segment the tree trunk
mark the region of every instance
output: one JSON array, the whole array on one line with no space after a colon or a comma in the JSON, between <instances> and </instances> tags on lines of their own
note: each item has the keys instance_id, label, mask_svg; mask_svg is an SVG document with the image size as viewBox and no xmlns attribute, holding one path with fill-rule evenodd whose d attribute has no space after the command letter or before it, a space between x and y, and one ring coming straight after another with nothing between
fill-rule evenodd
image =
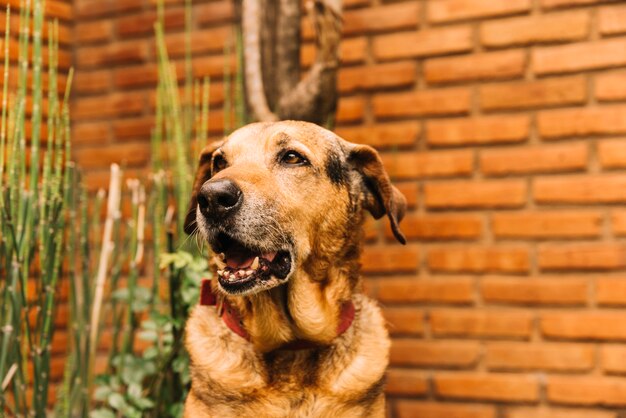
<instances>
[{"instance_id":1,"label":"tree trunk","mask_svg":"<svg viewBox=\"0 0 626 418\"><path fill-rule=\"evenodd\" d=\"M301 44L300 27L301 17L300 0L242 0L242 24L244 40L245 82L248 104L254 118L259 121L272 121L282 119L295 119L309 121L322 125L331 119L336 109L337 98L336 83L336 73L339 61L339 48L341 29L341 0L315 0L312 4L311 10L316 33L317 57L308 73L301 80L300 63L300 48Z\"/></svg>"}]
</instances>

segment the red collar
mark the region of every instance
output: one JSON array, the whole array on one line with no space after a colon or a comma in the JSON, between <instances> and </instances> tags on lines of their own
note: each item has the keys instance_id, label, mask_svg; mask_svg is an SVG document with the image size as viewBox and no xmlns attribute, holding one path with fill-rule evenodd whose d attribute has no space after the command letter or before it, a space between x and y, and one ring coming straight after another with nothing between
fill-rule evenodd
<instances>
[{"instance_id":1,"label":"red collar","mask_svg":"<svg viewBox=\"0 0 626 418\"><path fill-rule=\"evenodd\" d=\"M231 306L227 300L223 299L223 304L217 309L221 309L221 317L223 321L232 331L246 340L250 341L250 337L247 331L243 327L243 323L236 309ZM346 330L350 328L355 316L355 308L353 302L350 300L344 303L341 310L340 319L337 329L337 336L342 335ZM218 306L217 295L212 291L210 279L204 279L201 286L200 305L211 306ZM309 340L295 340L281 347L281 349L294 350L315 348L319 345Z\"/></svg>"}]
</instances>

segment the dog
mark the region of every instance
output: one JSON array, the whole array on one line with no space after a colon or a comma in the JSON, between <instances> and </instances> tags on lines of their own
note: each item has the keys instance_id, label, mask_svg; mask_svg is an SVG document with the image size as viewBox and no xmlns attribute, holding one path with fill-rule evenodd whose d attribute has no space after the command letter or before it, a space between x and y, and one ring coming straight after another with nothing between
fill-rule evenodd
<instances>
[{"instance_id":1,"label":"dog","mask_svg":"<svg viewBox=\"0 0 626 418\"><path fill-rule=\"evenodd\" d=\"M184 416L188 418L216 417L293 418L316 417L383 417L385 413L384 378L390 343L382 315L376 303L360 293L359 259L362 243L364 211L368 211L377 219L386 215L397 240L404 244L405 238L398 226L406 208L406 199L391 183L378 154L372 147L351 143L314 124L295 121L250 124L237 130L225 139L207 146L201 153L185 228L186 233L197 232L208 242L214 255L210 261L214 279L203 283L202 303L193 309L186 326L185 344L190 356L191 389L185 403Z\"/></svg>"}]
</instances>

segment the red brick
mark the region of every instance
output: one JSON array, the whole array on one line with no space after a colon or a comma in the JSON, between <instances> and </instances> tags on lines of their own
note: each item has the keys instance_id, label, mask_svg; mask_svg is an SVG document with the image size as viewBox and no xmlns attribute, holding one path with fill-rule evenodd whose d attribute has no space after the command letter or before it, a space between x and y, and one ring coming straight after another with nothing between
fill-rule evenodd
<instances>
[{"instance_id":1,"label":"red brick","mask_svg":"<svg viewBox=\"0 0 626 418\"><path fill-rule=\"evenodd\" d=\"M45 14L50 17L57 18L62 20L69 21L73 19L74 15L73 11L74 9L73 5L63 1L56 1L52 0L45 3ZM11 0L12 6L16 6L18 0Z\"/></svg>"},{"instance_id":2,"label":"red brick","mask_svg":"<svg viewBox=\"0 0 626 418\"><path fill-rule=\"evenodd\" d=\"M398 303L416 302L429 303L468 304L474 299L474 283L473 279L464 277L456 278L457 277L445 278L417 278L391 277L389 278L380 278L381 283L378 288L377 297L381 302Z\"/></svg>"},{"instance_id":3,"label":"red brick","mask_svg":"<svg viewBox=\"0 0 626 418\"><path fill-rule=\"evenodd\" d=\"M374 55L377 60L385 60L414 57L419 57L441 55L453 52L462 52L471 50L472 46L472 36L471 29L465 26L457 27L431 29L419 31L404 32L378 36L373 39L373 49Z\"/></svg>"},{"instance_id":4,"label":"red brick","mask_svg":"<svg viewBox=\"0 0 626 418\"><path fill-rule=\"evenodd\" d=\"M365 37L342 39L339 52L341 64L352 64L364 62L367 56L368 45ZM301 46L301 65L307 68L311 66L315 61L317 53L317 47L312 43L308 43Z\"/></svg>"},{"instance_id":5,"label":"red brick","mask_svg":"<svg viewBox=\"0 0 626 418\"><path fill-rule=\"evenodd\" d=\"M574 278L509 278L505 277L497 278L491 277L482 279L480 289L484 301L490 303L520 305L584 305L587 299L588 291L587 280Z\"/></svg>"},{"instance_id":6,"label":"red brick","mask_svg":"<svg viewBox=\"0 0 626 418\"><path fill-rule=\"evenodd\" d=\"M480 346L478 342L442 341L427 341L415 339L394 339L392 345L390 353L390 363L393 365L405 365L436 368L447 368L451 367L460 368L468 368L473 366L478 361L480 353Z\"/></svg>"},{"instance_id":7,"label":"red brick","mask_svg":"<svg viewBox=\"0 0 626 418\"><path fill-rule=\"evenodd\" d=\"M619 373L621 374L626 372L626 346L622 345L608 345L602 346L600 354L601 358L601 362L603 370L609 373Z\"/></svg>"},{"instance_id":8,"label":"red brick","mask_svg":"<svg viewBox=\"0 0 626 418\"><path fill-rule=\"evenodd\" d=\"M133 11L142 8L144 1L142 0L126 0L122 1L112 0L81 0L76 3L75 9L76 15L79 18L102 16L115 13Z\"/></svg>"},{"instance_id":9,"label":"red brick","mask_svg":"<svg viewBox=\"0 0 626 418\"><path fill-rule=\"evenodd\" d=\"M598 158L603 168L622 168L626 167L626 140L622 139L610 139L606 140L598 141L597 150Z\"/></svg>"},{"instance_id":10,"label":"red brick","mask_svg":"<svg viewBox=\"0 0 626 418\"><path fill-rule=\"evenodd\" d=\"M532 331L532 313L523 311L503 309L479 310L451 309L438 309L431 312L430 318L431 330L436 337L450 336L487 338L492 337L503 337L523 339L529 338Z\"/></svg>"},{"instance_id":11,"label":"red brick","mask_svg":"<svg viewBox=\"0 0 626 418\"><path fill-rule=\"evenodd\" d=\"M518 50L510 50L508 51L481 53L456 57L437 58L426 60L424 67L424 75L427 82L435 84L452 82L520 78L524 73L526 62L524 51Z\"/></svg>"},{"instance_id":12,"label":"red brick","mask_svg":"<svg viewBox=\"0 0 626 418\"><path fill-rule=\"evenodd\" d=\"M376 118L392 118L414 116L458 114L464 114L469 112L471 97L469 89L445 89L423 90L408 92L376 95L373 100L373 110Z\"/></svg>"},{"instance_id":13,"label":"red brick","mask_svg":"<svg viewBox=\"0 0 626 418\"><path fill-rule=\"evenodd\" d=\"M626 248L619 244L613 244L595 243L591 244L583 243L575 244L545 244L539 248L538 259L538 263L541 269L548 270L609 270L620 269L626 266Z\"/></svg>"},{"instance_id":14,"label":"red brick","mask_svg":"<svg viewBox=\"0 0 626 418\"><path fill-rule=\"evenodd\" d=\"M140 118L124 119L113 122L113 129L115 138L119 140L122 139L126 139L149 138L151 133L155 126L155 122L153 117L142 117Z\"/></svg>"},{"instance_id":15,"label":"red brick","mask_svg":"<svg viewBox=\"0 0 626 418\"><path fill-rule=\"evenodd\" d=\"M506 417L509 418L617 418L616 412L608 412L586 409L559 408L551 407L518 407L520 408L509 409L509 412Z\"/></svg>"},{"instance_id":16,"label":"red brick","mask_svg":"<svg viewBox=\"0 0 626 418\"><path fill-rule=\"evenodd\" d=\"M621 236L626 235L626 211L621 210L619 211L613 211L611 214L611 222L614 233Z\"/></svg>"},{"instance_id":17,"label":"red brick","mask_svg":"<svg viewBox=\"0 0 626 418\"><path fill-rule=\"evenodd\" d=\"M343 17L344 22L343 28L344 35L352 35L356 34L395 30L416 28L418 26L421 9L421 4L417 2L405 2L401 3L381 6L377 6L360 9L345 11Z\"/></svg>"},{"instance_id":18,"label":"red brick","mask_svg":"<svg viewBox=\"0 0 626 418\"><path fill-rule=\"evenodd\" d=\"M74 39L72 26L69 24L61 21L58 26L58 39L61 49L65 49L66 46L71 46ZM20 28L20 12L16 9L12 9L9 25L10 34L15 37L19 34ZM6 28L6 13L4 7L6 5L6 1L2 3L4 8L0 12L0 32L4 35ZM49 39L49 28L51 28L50 21L44 20L42 31L42 39L47 42L43 42L46 46ZM33 29L32 18L31 20L31 32Z\"/></svg>"},{"instance_id":19,"label":"red brick","mask_svg":"<svg viewBox=\"0 0 626 418\"><path fill-rule=\"evenodd\" d=\"M223 26L219 27L193 31L191 35L191 52L196 56L200 54L214 52L220 52L224 51L225 45L229 42L234 43L234 29L230 26ZM180 57L184 57L185 53L185 33L179 33L167 34L165 39L168 55L175 58ZM156 48L153 44L153 52Z\"/></svg>"},{"instance_id":20,"label":"red brick","mask_svg":"<svg viewBox=\"0 0 626 418\"><path fill-rule=\"evenodd\" d=\"M378 149L383 148L401 146L410 146L415 144L421 133L421 124L418 122L410 121L408 122L401 122L380 124L343 127L338 127L333 131L341 137L351 142L370 145Z\"/></svg>"},{"instance_id":21,"label":"red brick","mask_svg":"<svg viewBox=\"0 0 626 418\"><path fill-rule=\"evenodd\" d=\"M407 179L437 177L468 176L472 173L473 165L473 152L464 150L462 151L439 151L429 152L407 153L390 152L381 155L386 169L392 179Z\"/></svg>"},{"instance_id":22,"label":"red brick","mask_svg":"<svg viewBox=\"0 0 626 418\"><path fill-rule=\"evenodd\" d=\"M496 2L489 0L442 0L428 3L428 18L430 22L447 22L457 20L491 17L521 13L529 11L531 6L531 0L509 0L505 2Z\"/></svg>"},{"instance_id":23,"label":"red brick","mask_svg":"<svg viewBox=\"0 0 626 418\"><path fill-rule=\"evenodd\" d=\"M596 175L592 176L544 177L536 178L534 186L534 197L537 202L546 204L547 203L590 204L595 203L617 203L626 201L626 176L622 175Z\"/></svg>"},{"instance_id":24,"label":"red brick","mask_svg":"<svg viewBox=\"0 0 626 418\"><path fill-rule=\"evenodd\" d=\"M107 20L98 20L100 21L77 22L75 27L76 41L82 45L83 44L96 42L110 40L113 36L113 26L111 21Z\"/></svg>"},{"instance_id":25,"label":"red brick","mask_svg":"<svg viewBox=\"0 0 626 418\"><path fill-rule=\"evenodd\" d=\"M383 309L383 315L387 323L387 327L391 335L405 335L410 334L421 335L424 331L424 312L420 309L409 307L388 307Z\"/></svg>"},{"instance_id":26,"label":"red brick","mask_svg":"<svg viewBox=\"0 0 626 418\"><path fill-rule=\"evenodd\" d=\"M63 49L58 49L58 69L67 70L72 66L73 58L71 51ZM11 38L9 41L9 58L11 64L17 64L19 56L19 43L17 39ZM44 66L48 66L49 52L47 47L42 47L42 60ZM0 52L0 58L4 58L5 49L1 47ZM32 44L29 48L29 54L32 54L33 47ZM12 66L12 69L16 70L16 66Z\"/></svg>"},{"instance_id":27,"label":"red brick","mask_svg":"<svg viewBox=\"0 0 626 418\"><path fill-rule=\"evenodd\" d=\"M73 120L98 119L102 119L114 116L129 115L141 113L145 104L145 96L141 93L127 94L123 93L109 94L106 98L99 97L85 98L75 101L71 110Z\"/></svg>"},{"instance_id":28,"label":"red brick","mask_svg":"<svg viewBox=\"0 0 626 418\"><path fill-rule=\"evenodd\" d=\"M492 180L490 181L457 181L435 182L427 183L424 190L426 206L430 208L514 208L523 206L526 199L527 189L526 183L521 180Z\"/></svg>"},{"instance_id":29,"label":"red brick","mask_svg":"<svg viewBox=\"0 0 626 418\"><path fill-rule=\"evenodd\" d=\"M213 1L208 3L195 6L194 13L201 24L212 24L218 22L223 22L230 21L234 16L234 4L228 0L223 0L219 1Z\"/></svg>"},{"instance_id":30,"label":"red brick","mask_svg":"<svg viewBox=\"0 0 626 418\"><path fill-rule=\"evenodd\" d=\"M217 56L200 57L193 60L193 74L195 78L211 77L211 78L223 76L225 67L226 67L228 63L233 73L236 67L234 55L232 59L228 59L221 55Z\"/></svg>"},{"instance_id":31,"label":"red brick","mask_svg":"<svg viewBox=\"0 0 626 418\"><path fill-rule=\"evenodd\" d=\"M539 397L539 385L536 377L532 376L509 374L476 374L447 373L436 375L434 379L435 390L438 395L445 398L518 402L536 402Z\"/></svg>"},{"instance_id":32,"label":"red brick","mask_svg":"<svg viewBox=\"0 0 626 418\"><path fill-rule=\"evenodd\" d=\"M147 46L145 41L130 41L130 42L106 44L102 46L87 47L79 49L76 58L77 66L81 68L90 68L115 65L118 64L129 64L146 62L147 56Z\"/></svg>"},{"instance_id":33,"label":"red brick","mask_svg":"<svg viewBox=\"0 0 626 418\"><path fill-rule=\"evenodd\" d=\"M603 134L617 134L626 132L626 106L605 106L603 107L546 111L539 114L538 122L541 135L547 138L571 137L578 136L585 136Z\"/></svg>"},{"instance_id":34,"label":"red brick","mask_svg":"<svg viewBox=\"0 0 626 418\"><path fill-rule=\"evenodd\" d=\"M110 176L109 168L105 169L91 169L85 172L83 176L83 183L89 192L94 192L100 189L107 189L109 184ZM124 180L128 179L147 178L149 172L145 169L129 168L125 168L123 171ZM121 162L119 158L115 162ZM145 149L149 148L146 144ZM78 161L79 165L80 161Z\"/></svg>"},{"instance_id":35,"label":"red brick","mask_svg":"<svg viewBox=\"0 0 626 418\"><path fill-rule=\"evenodd\" d=\"M626 33L626 6L616 6L614 7L606 7L599 9L598 14L599 24L598 22L600 33L607 35L612 35Z\"/></svg>"},{"instance_id":36,"label":"red brick","mask_svg":"<svg viewBox=\"0 0 626 418\"><path fill-rule=\"evenodd\" d=\"M492 226L494 234L497 238L572 238L597 237L601 234L603 217L600 212L590 211L574 211L553 210L549 211L543 211L508 213L494 213Z\"/></svg>"},{"instance_id":37,"label":"red brick","mask_svg":"<svg viewBox=\"0 0 626 418\"><path fill-rule=\"evenodd\" d=\"M145 64L145 65L122 67L124 68L114 69L114 85L122 89L143 87L148 86L152 87L156 86L158 78L158 72L156 64ZM181 76L181 72L177 69L176 73L179 78Z\"/></svg>"},{"instance_id":38,"label":"red brick","mask_svg":"<svg viewBox=\"0 0 626 418\"><path fill-rule=\"evenodd\" d=\"M490 47L501 47L515 45L524 45L549 42L560 42L580 40L588 36L590 16L585 10L555 14L530 16L485 22L481 26L481 40L484 45Z\"/></svg>"},{"instance_id":39,"label":"red brick","mask_svg":"<svg viewBox=\"0 0 626 418\"><path fill-rule=\"evenodd\" d=\"M76 150L74 153L78 164L85 168L102 168L107 167L113 163L121 163L125 166L143 166L149 161L150 155L150 150L148 144L143 143L108 144L103 147L94 147Z\"/></svg>"},{"instance_id":40,"label":"red brick","mask_svg":"<svg viewBox=\"0 0 626 418\"><path fill-rule=\"evenodd\" d=\"M116 24L117 34L124 38L145 35L154 35L154 25L157 20L157 16L156 12L143 13L121 17L116 20ZM164 28L166 32L172 29L183 29L185 24L184 15L184 9L178 8L179 9L166 10L164 14Z\"/></svg>"},{"instance_id":41,"label":"red brick","mask_svg":"<svg viewBox=\"0 0 626 418\"><path fill-rule=\"evenodd\" d=\"M541 0L541 7L548 9L562 7L584 5L590 5L594 4L603 3L612 0Z\"/></svg>"},{"instance_id":42,"label":"red brick","mask_svg":"<svg viewBox=\"0 0 626 418\"><path fill-rule=\"evenodd\" d=\"M565 145L523 147L489 150L485 150L481 153L480 164L482 171L488 175L502 175L536 173L544 172L548 173L553 172L581 171L586 168L588 155L588 143L569 143Z\"/></svg>"},{"instance_id":43,"label":"red brick","mask_svg":"<svg viewBox=\"0 0 626 418\"><path fill-rule=\"evenodd\" d=\"M418 185L414 182L396 182L395 185L399 190L403 194L407 200L407 204L409 209L415 208L417 205L418 196L419 192L418 189Z\"/></svg>"},{"instance_id":44,"label":"red brick","mask_svg":"<svg viewBox=\"0 0 626 418\"><path fill-rule=\"evenodd\" d=\"M483 223L480 217L475 215L453 214L447 215L426 214L408 213L400 224L403 231L408 238L414 238L422 240L458 240L479 239L482 233ZM393 238L391 229L387 228L385 232L388 238Z\"/></svg>"},{"instance_id":45,"label":"red brick","mask_svg":"<svg viewBox=\"0 0 626 418\"><path fill-rule=\"evenodd\" d=\"M585 77L552 78L538 81L530 81L502 84L489 84L480 88L481 105L484 110L517 109L583 103L587 98Z\"/></svg>"},{"instance_id":46,"label":"red brick","mask_svg":"<svg viewBox=\"0 0 626 418\"><path fill-rule=\"evenodd\" d=\"M501 246L453 246L433 248L428 251L427 262L430 269L434 271L487 273L492 272L519 273L528 271L529 267L529 256L526 248L517 246Z\"/></svg>"},{"instance_id":47,"label":"red brick","mask_svg":"<svg viewBox=\"0 0 626 418\"><path fill-rule=\"evenodd\" d=\"M541 321L541 330L544 336L551 338L582 340L626 340L626 314L620 311L580 311L578 312L566 311L560 312L547 312L542 314Z\"/></svg>"},{"instance_id":48,"label":"red brick","mask_svg":"<svg viewBox=\"0 0 626 418\"><path fill-rule=\"evenodd\" d=\"M591 377L551 376L547 382L547 397L549 401L562 404L581 405L585 405L622 406L626 405L626 382L623 378Z\"/></svg>"},{"instance_id":49,"label":"red brick","mask_svg":"<svg viewBox=\"0 0 626 418\"><path fill-rule=\"evenodd\" d=\"M605 40L583 43L579 43L560 46L543 47L533 50L532 55L533 71L537 74L563 73L614 67L626 64L626 40L620 39Z\"/></svg>"},{"instance_id":50,"label":"red brick","mask_svg":"<svg viewBox=\"0 0 626 418\"><path fill-rule=\"evenodd\" d=\"M95 71L80 71L75 74L74 84L73 89L78 93L84 93L89 94L106 92L111 85L111 72L107 70L99 70Z\"/></svg>"},{"instance_id":51,"label":"red brick","mask_svg":"<svg viewBox=\"0 0 626 418\"><path fill-rule=\"evenodd\" d=\"M424 372L415 370L394 368L389 368L386 373L386 382L385 389L386 393L393 395L416 396L421 396L427 394L429 389L429 378Z\"/></svg>"},{"instance_id":52,"label":"red brick","mask_svg":"<svg viewBox=\"0 0 626 418\"><path fill-rule=\"evenodd\" d=\"M491 370L525 371L534 370L539 370L573 372L582 372L590 370L594 366L595 358L595 351L593 346L589 345L561 343L549 343L535 344L500 342L487 343L486 350L486 365Z\"/></svg>"},{"instance_id":53,"label":"red brick","mask_svg":"<svg viewBox=\"0 0 626 418\"><path fill-rule=\"evenodd\" d=\"M364 115L364 108L365 106L363 97L353 97L351 98L341 98L338 103L338 107L336 117L337 122L354 122L362 120Z\"/></svg>"},{"instance_id":54,"label":"red brick","mask_svg":"<svg viewBox=\"0 0 626 418\"><path fill-rule=\"evenodd\" d=\"M600 101L618 101L626 99L626 72L612 72L605 74L598 74L595 79L595 97Z\"/></svg>"},{"instance_id":55,"label":"red brick","mask_svg":"<svg viewBox=\"0 0 626 418\"><path fill-rule=\"evenodd\" d=\"M108 124L104 124L100 122L94 122L80 123L74 122L72 128L72 138L73 144L94 144L107 142L109 137L110 129Z\"/></svg>"},{"instance_id":56,"label":"red brick","mask_svg":"<svg viewBox=\"0 0 626 418\"><path fill-rule=\"evenodd\" d=\"M530 119L526 116L515 116L488 116L457 119L432 120L427 122L426 129L426 135L429 144L440 146L452 146L478 144L507 143L513 143L525 141L528 137L529 133Z\"/></svg>"},{"instance_id":57,"label":"red brick","mask_svg":"<svg viewBox=\"0 0 626 418\"><path fill-rule=\"evenodd\" d=\"M361 259L363 271L370 273L375 272L383 273L386 272L406 272L415 271L419 265L420 257L419 258L420 251L418 246L415 245L379 247L368 246L365 248Z\"/></svg>"},{"instance_id":58,"label":"red brick","mask_svg":"<svg viewBox=\"0 0 626 418\"><path fill-rule=\"evenodd\" d=\"M410 86L414 84L416 79L417 71L416 63L411 61L398 62L362 67L351 67L340 69L338 75L338 88L340 92L345 93L363 90L371 90L405 86Z\"/></svg>"},{"instance_id":59,"label":"red brick","mask_svg":"<svg viewBox=\"0 0 626 418\"><path fill-rule=\"evenodd\" d=\"M406 400L400 400L395 402L395 411L397 418L493 418L497 418L496 410L494 406L472 404L450 403L441 403Z\"/></svg>"},{"instance_id":60,"label":"red brick","mask_svg":"<svg viewBox=\"0 0 626 418\"><path fill-rule=\"evenodd\" d=\"M595 298L598 304L611 306L626 305L626 278L622 277L599 277L596 279L595 294Z\"/></svg>"}]
</instances>

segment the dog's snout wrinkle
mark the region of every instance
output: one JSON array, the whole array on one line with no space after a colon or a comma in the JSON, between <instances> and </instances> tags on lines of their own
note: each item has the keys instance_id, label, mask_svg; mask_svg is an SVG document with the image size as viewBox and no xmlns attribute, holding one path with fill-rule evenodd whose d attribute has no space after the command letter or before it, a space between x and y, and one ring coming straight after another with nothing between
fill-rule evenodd
<instances>
[{"instance_id":1,"label":"dog's snout wrinkle","mask_svg":"<svg viewBox=\"0 0 626 418\"><path fill-rule=\"evenodd\" d=\"M227 179L217 179L206 182L201 188L197 198L198 204L203 215L209 219L220 220L225 218L235 213L242 203L243 199L243 194L241 190L233 180Z\"/></svg>"}]
</instances>

